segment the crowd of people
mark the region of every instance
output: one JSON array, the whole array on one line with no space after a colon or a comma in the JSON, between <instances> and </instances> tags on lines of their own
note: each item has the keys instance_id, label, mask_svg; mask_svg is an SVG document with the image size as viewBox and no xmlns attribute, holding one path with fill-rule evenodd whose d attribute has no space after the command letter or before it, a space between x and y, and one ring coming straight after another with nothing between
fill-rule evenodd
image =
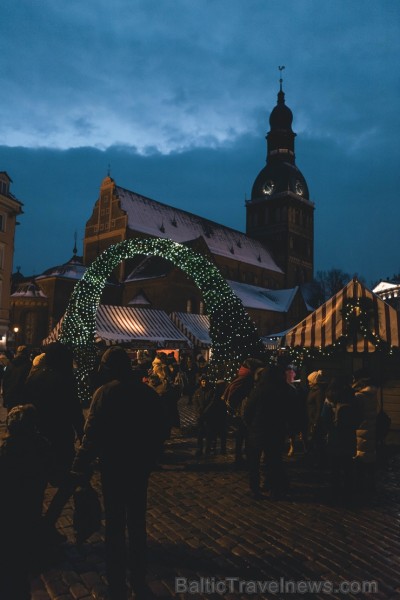
<instances>
[{"instance_id":1,"label":"crowd of people","mask_svg":"<svg viewBox=\"0 0 400 600\"><path fill-rule=\"evenodd\" d=\"M2 532L3 545L0 560L0 597L18 600L30 599L29 572L41 550L63 541L56 524L66 504L78 487L89 487L94 465L100 470L105 521L106 570L111 600L121 600L127 598L126 571L130 573L130 584L138 600L147 597L146 574L146 513L147 489L150 473L162 463L165 442L180 425L178 401L185 402L195 414L197 441L194 458L200 460L220 454L227 455L227 437L233 438L233 466L248 471L249 492L254 499L279 499L288 494L290 488L284 455L293 456L299 446L311 468L328 468L331 474L332 494L340 501L351 502L357 487L366 494L374 489L377 439L378 391L367 371L355 372L351 380L343 374L330 375L322 370L309 372L306 381L300 382L293 364L268 364L255 358L246 358L232 381L214 380L203 355L175 357L174 353L143 354L133 360L123 348L113 345L102 354L92 380L93 398L86 419L78 397L72 351L61 343L54 343L34 355L24 346L19 347L14 358L0 357L3 404L8 411L6 435L0 448L1 511L8 516ZM45 491L49 483L55 490L44 510ZM129 538L128 551L125 546L126 530Z\"/></svg>"}]
</instances>

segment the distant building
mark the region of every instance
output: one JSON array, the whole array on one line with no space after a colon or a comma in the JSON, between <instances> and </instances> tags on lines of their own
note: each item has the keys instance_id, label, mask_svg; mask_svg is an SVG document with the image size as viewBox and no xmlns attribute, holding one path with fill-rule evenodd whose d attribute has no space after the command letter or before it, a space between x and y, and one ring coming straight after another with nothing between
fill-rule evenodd
<instances>
[{"instance_id":1,"label":"distant building","mask_svg":"<svg viewBox=\"0 0 400 600\"><path fill-rule=\"evenodd\" d=\"M18 342L19 329L18 322L14 320L14 316L10 310L11 277L13 268L14 246L15 230L17 223L17 217L23 212L22 208L23 204L18 200L14 196L10 191L10 187L12 180L6 172L3 170L0 174L0 349L6 349L8 341Z\"/></svg>"},{"instance_id":2,"label":"distant building","mask_svg":"<svg viewBox=\"0 0 400 600\"><path fill-rule=\"evenodd\" d=\"M313 204L310 200L306 180L295 164L294 143L295 134L292 130L292 112L285 104L281 83L277 104L270 115L270 131L267 135L267 163L255 179L250 200L246 202L246 234L184 210L162 203L120 186L109 175L102 181L98 198L86 226L83 247L83 264L74 266L72 259L60 268L50 269L34 280L48 299L48 332L56 324L65 310L69 290L72 290L71 267L76 268L77 277L109 246L128 239L157 237L166 238L186 245L202 254L215 264L244 305L262 336L283 331L296 323L308 313L306 287L313 279ZM181 270L163 258L139 256L122 262L116 269L102 298L102 303L120 306L162 310L168 314L179 313L203 314L205 309L200 291Z\"/></svg>"},{"instance_id":3,"label":"distant building","mask_svg":"<svg viewBox=\"0 0 400 600\"><path fill-rule=\"evenodd\" d=\"M372 291L398 311L400 311L400 278L389 281L383 280L378 283Z\"/></svg>"}]
</instances>

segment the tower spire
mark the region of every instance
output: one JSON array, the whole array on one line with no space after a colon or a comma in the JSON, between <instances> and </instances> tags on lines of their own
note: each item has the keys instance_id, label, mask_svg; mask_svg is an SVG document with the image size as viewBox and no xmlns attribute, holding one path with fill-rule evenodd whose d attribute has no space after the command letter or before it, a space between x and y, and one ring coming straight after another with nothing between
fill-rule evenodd
<instances>
[{"instance_id":1,"label":"tower spire","mask_svg":"<svg viewBox=\"0 0 400 600\"><path fill-rule=\"evenodd\" d=\"M280 85L280 92L282 92L282 82L283 84L282 72L285 68L285 66L283 64L282 66L278 66L278 69L280 73L280 77L279 81Z\"/></svg>"},{"instance_id":2,"label":"tower spire","mask_svg":"<svg viewBox=\"0 0 400 600\"><path fill-rule=\"evenodd\" d=\"M74 235L74 241L73 256L76 257L77 253L77 233L75 230Z\"/></svg>"}]
</instances>

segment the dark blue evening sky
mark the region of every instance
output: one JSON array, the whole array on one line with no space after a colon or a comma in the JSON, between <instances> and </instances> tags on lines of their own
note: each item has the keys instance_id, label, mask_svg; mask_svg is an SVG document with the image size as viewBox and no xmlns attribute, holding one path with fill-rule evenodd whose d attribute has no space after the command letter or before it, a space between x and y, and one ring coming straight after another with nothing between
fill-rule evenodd
<instances>
[{"instance_id":1,"label":"dark blue evening sky","mask_svg":"<svg viewBox=\"0 0 400 600\"><path fill-rule=\"evenodd\" d=\"M3 0L0 45L1 90L0 95L0 170L6 170L13 180L12 192L25 204L16 236L14 265L28 276L70 259L76 230L81 254L84 228L109 165L117 184L168 204L183 208L240 230L245 230L245 199L259 170L264 166L269 113L275 105L279 82L278 65L286 65L283 72L286 101L294 115L293 128L296 133L296 162L308 181L311 199L315 202L315 271L335 267L364 276L368 284L399 272L400 174L400 3L396 0L189 0L70 0L66 3L59 0Z\"/></svg>"}]
</instances>

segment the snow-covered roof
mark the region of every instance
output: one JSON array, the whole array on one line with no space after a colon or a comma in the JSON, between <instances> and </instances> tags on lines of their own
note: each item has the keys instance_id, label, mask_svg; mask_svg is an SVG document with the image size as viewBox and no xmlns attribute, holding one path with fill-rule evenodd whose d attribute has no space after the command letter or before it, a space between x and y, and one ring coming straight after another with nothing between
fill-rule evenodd
<instances>
[{"instance_id":1,"label":"snow-covered roof","mask_svg":"<svg viewBox=\"0 0 400 600\"><path fill-rule=\"evenodd\" d=\"M186 211L169 206L145 197L120 187L116 185L116 192L120 201L121 209L127 213L128 219L128 228L149 235L169 239L181 243L203 237L211 253L262 267L269 270L282 273L269 252L262 243L249 237L244 233L216 223Z\"/></svg>"},{"instance_id":2,"label":"snow-covered roof","mask_svg":"<svg viewBox=\"0 0 400 600\"><path fill-rule=\"evenodd\" d=\"M82 263L82 259L78 257L73 257L72 259L62 265L57 266L47 269L42 275L35 277L36 280L45 279L52 277L60 277L77 280L81 279L87 269Z\"/></svg>"},{"instance_id":3,"label":"snow-covered roof","mask_svg":"<svg viewBox=\"0 0 400 600\"><path fill-rule=\"evenodd\" d=\"M245 308L261 309L278 312L287 312L289 309L298 290L297 286L293 288L280 290L274 290L229 280L227 282L235 293L241 300Z\"/></svg>"},{"instance_id":4,"label":"snow-covered roof","mask_svg":"<svg viewBox=\"0 0 400 600\"><path fill-rule=\"evenodd\" d=\"M151 303L149 301L143 293L139 293L131 299L128 303L128 306L142 305L146 305L150 306Z\"/></svg>"},{"instance_id":5,"label":"snow-covered roof","mask_svg":"<svg viewBox=\"0 0 400 600\"><path fill-rule=\"evenodd\" d=\"M14 298L19 297L42 298L47 298L46 294L33 282L28 283L24 282L17 289L17 290L10 296Z\"/></svg>"},{"instance_id":6,"label":"snow-covered roof","mask_svg":"<svg viewBox=\"0 0 400 600\"><path fill-rule=\"evenodd\" d=\"M399 289L400 288L400 284L398 283L392 283L384 281L381 281L378 285L373 288L373 293L378 294L383 292L387 292L391 291L395 289Z\"/></svg>"}]
</instances>

